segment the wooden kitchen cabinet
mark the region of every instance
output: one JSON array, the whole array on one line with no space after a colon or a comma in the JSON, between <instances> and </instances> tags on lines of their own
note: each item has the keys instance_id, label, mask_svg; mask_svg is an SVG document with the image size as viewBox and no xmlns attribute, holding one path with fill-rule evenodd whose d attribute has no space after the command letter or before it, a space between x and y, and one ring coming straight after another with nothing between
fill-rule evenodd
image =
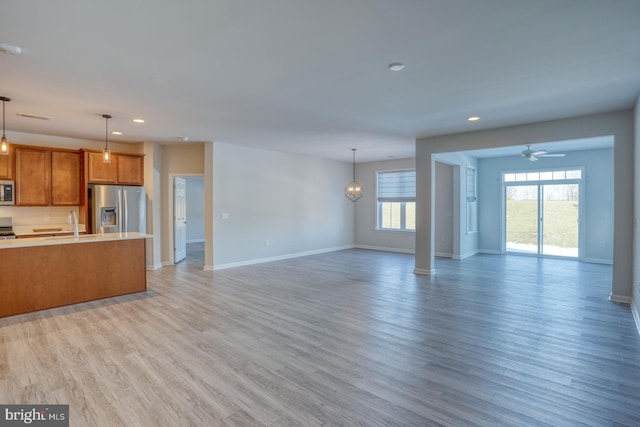
<instances>
[{"instance_id":1,"label":"wooden kitchen cabinet","mask_svg":"<svg viewBox=\"0 0 640 427\"><path fill-rule=\"evenodd\" d=\"M78 206L81 202L80 180L81 162L79 152L68 150L57 150L21 146L15 148L16 170L16 206Z\"/></svg>"},{"instance_id":2,"label":"wooden kitchen cabinet","mask_svg":"<svg viewBox=\"0 0 640 427\"><path fill-rule=\"evenodd\" d=\"M15 197L15 204L19 206L48 206L50 203L51 189L51 151L34 147L15 147L16 184Z\"/></svg>"},{"instance_id":3,"label":"wooden kitchen cabinet","mask_svg":"<svg viewBox=\"0 0 640 427\"><path fill-rule=\"evenodd\" d=\"M117 154L117 174L118 184L129 185L143 185L144 181L144 155L133 155Z\"/></svg>"},{"instance_id":4,"label":"wooden kitchen cabinet","mask_svg":"<svg viewBox=\"0 0 640 427\"><path fill-rule=\"evenodd\" d=\"M112 153L112 158L111 163L103 163L102 152L86 150L87 177L87 182L95 184L144 185L144 155L138 154L134 154Z\"/></svg>"},{"instance_id":5,"label":"wooden kitchen cabinet","mask_svg":"<svg viewBox=\"0 0 640 427\"><path fill-rule=\"evenodd\" d=\"M117 166L116 164L117 160L115 155L112 155L111 163L103 163L103 156L102 152L94 152L86 151L87 177L88 183L105 184L117 184Z\"/></svg>"},{"instance_id":6,"label":"wooden kitchen cabinet","mask_svg":"<svg viewBox=\"0 0 640 427\"><path fill-rule=\"evenodd\" d=\"M7 180L14 180L13 171L13 162L14 154L15 150L11 144L9 147L9 155L0 155L0 179Z\"/></svg>"},{"instance_id":7,"label":"wooden kitchen cabinet","mask_svg":"<svg viewBox=\"0 0 640 427\"><path fill-rule=\"evenodd\" d=\"M51 151L51 205L58 206L77 206L81 204L80 178L81 176L81 164L80 153L73 151Z\"/></svg>"}]
</instances>

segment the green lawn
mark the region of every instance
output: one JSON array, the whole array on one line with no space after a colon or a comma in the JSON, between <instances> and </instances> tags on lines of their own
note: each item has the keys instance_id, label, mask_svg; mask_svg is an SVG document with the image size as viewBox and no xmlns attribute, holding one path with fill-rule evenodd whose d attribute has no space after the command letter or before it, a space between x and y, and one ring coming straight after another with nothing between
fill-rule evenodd
<instances>
[{"instance_id":1,"label":"green lawn","mask_svg":"<svg viewBox=\"0 0 640 427\"><path fill-rule=\"evenodd\" d=\"M578 201L544 201L544 244L567 248L578 248ZM537 245L537 200L507 200L507 242Z\"/></svg>"}]
</instances>

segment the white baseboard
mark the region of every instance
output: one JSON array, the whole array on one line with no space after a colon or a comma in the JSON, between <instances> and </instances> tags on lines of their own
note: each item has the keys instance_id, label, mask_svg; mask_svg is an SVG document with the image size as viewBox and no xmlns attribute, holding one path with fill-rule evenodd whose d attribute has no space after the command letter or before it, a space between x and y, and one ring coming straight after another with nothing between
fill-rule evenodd
<instances>
[{"instance_id":1,"label":"white baseboard","mask_svg":"<svg viewBox=\"0 0 640 427\"><path fill-rule=\"evenodd\" d=\"M609 299L611 302L623 304L631 304L632 302L632 298L628 296L617 295L612 293L611 293L609 297Z\"/></svg>"},{"instance_id":2,"label":"white baseboard","mask_svg":"<svg viewBox=\"0 0 640 427\"><path fill-rule=\"evenodd\" d=\"M147 271L152 271L157 270L163 267L163 265L162 263L158 263L154 265L147 265L146 268Z\"/></svg>"},{"instance_id":3,"label":"white baseboard","mask_svg":"<svg viewBox=\"0 0 640 427\"><path fill-rule=\"evenodd\" d=\"M497 255L501 255L502 253L501 251L497 250L484 249L480 249L476 252L479 253Z\"/></svg>"},{"instance_id":4,"label":"white baseboard","mask_svg":"<svg viewBox=\"0 0 640 427\"><path fill-rule=\"evenodd\" d=\"M607 264L611 265L613 264L612 260L602 259L585 258L581 261L589 263L603 264Z\"/></svg>"},{"instance_id":5,"label":"white baseboard","mask_svg":"<svg viewBox=\"0 0 640 427\"><path fill-rule=\"evenodd\" d=\"M394 252L400 253L415 254L415 251L411 249L396 248L382 247L366 245L356 245L353 247L360 249L375 250L379 251Z\"/></svg>"},{"instance_id":6,"label":"white baseboard","mask_svg":"<svg viewBox=\"0 0 640 427\"><path fill-rule=\"evenodd\" d=\"M428 276L436 275L436 270L434 269L429 270L417 268L414 268L414 274L423 275L430 275Z\"/></svg>"},{"instance_id":7,"label":"white baseboard","mask_svg":"<svg viewBox=\"0 0 640 427\"><path fill-rule=\"evenodd\" d=\"M172 262L168 261L162 261L162 266L173 266L174 264Z\"/></svg>"},{"instance_id":8,"label":"white baseboard","mask_svg":"<svg viewBox=\"0 0 640 427\"><path fill-rule=\"evenodd\" d=\"M203 239L194 239L190 240L186 240L186 243L204 243L205 240Z\"/></svg>"},{"instance_id":9,"label":"white baseboard","mask_svg":"<svg viewBox=\"0 0 640 427\"><path fill-rule=\"evenodd\" d=\"M459 255L454 255L453 254L452 259L460 260L468 258L475 255L479 253L477 250L476 251L472 251Z\"/></svg>"},{"instance_id":10,"label":"white baseboard","mask_svg":"<svg viewBox=\"0 0 640 427\"><path fill-rule=\"evenodd\" d=\"M214 271L214 269L215 269L213 265L206 265L203 267L203 271Z\"/></svg>"},{"instance_id":11,"label":"white baseboard","mask_svg":"<svg viewBox=\"0 0 640 427\"><path fill-rule=\"evenodd\" d=\"M203 269L209 271L209 269L218 270L251 265L282 260L306 256L314 255L331 252L348 249L353 249L354 245L349 245L347 246L335 247L297 253L283 255L279 256L264 258L248 260L238 262L215 265L212 267L207 265Z\"/></svg>"},{"instance_id":12,"label":"white baseboard","mask_svg":"<svg viewBox=\"0 0 640 427\"><path fill-rule=\"evenodd\" d=\"M640 334L640 311L638 307L637 302L634 300L631 305L631 309L636 326L639 334Z\"/></svg>"},{"instance_id":13,"label":"white baseboard","mask_svg":"<svg viewBox=\"0 0 640 427\"><path fill-rule=\"evenodd\" d=\"M451 253L435 252L435 257L452 258L453 258L453 254Z\"/></svg>"}]
</instances>

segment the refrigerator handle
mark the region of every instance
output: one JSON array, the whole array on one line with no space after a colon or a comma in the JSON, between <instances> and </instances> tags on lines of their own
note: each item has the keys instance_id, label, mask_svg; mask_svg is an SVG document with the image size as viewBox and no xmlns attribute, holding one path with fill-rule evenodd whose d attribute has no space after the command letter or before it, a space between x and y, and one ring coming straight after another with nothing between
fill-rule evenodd
<instances>
[{"instance_id":1,"label":"refrigerator handle","mask_svg":"<svg viewBox=\"0 0 640 427\"><path fill-rule=\"evenodd\" d=\"M117 223L118 233L122 233L122 223L123 219L122 214L122 194L121 190L117 190L117 214L118 218L117 219Z\"/></svg>"},{"instance_id":2,"label":"refrigerator handle","mask_svg":"<svg viewBox=\"0 0 640 427\"><path fill-rule=\"evenodd\" d=\"M124 190L124 194L123 201L124 206L123 227L123 232L127 232L129 228L128 227L128 213L127 190Z\"/></svg>"}]
</instances>

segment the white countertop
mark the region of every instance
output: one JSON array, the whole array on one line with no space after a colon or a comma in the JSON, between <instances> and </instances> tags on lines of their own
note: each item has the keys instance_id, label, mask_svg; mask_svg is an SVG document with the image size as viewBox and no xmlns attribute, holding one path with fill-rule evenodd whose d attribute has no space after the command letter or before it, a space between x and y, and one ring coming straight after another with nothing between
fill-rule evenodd
<instances>
[{"instance_id":1,"label":"white countertop","mask_svg":"<svg viewBox=\"0 0 640 427\"><path fill-rule=\"evenodd\" d=\"M154 235L136 232L129 232L127 233L115 233L93 234L88 234L80 235L77 240L70 236L59 236L35 238L12 239L4 240L0 240L0 249L4 249L41 246L49 246L67 244L77 244L108 241L140 239L153 238Z\"/></svg>"}]
</instances>

